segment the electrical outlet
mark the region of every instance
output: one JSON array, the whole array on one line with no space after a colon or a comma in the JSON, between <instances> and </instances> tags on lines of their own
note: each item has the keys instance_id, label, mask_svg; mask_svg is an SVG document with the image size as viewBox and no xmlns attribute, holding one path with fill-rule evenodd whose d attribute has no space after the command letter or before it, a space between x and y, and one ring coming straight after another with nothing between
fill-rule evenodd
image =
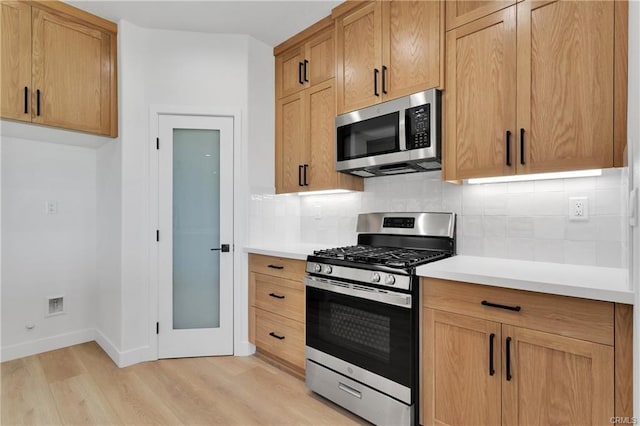
<instances>
[{"instance_id":1,"label":"electrical outlet","mask_svg":"<svg viewBox=\"0 0 640 426\"><path fill-rule=\"evenodd\" d=\"M57 214L58 208L57 201L53 200L51 200L46 202L46 213L49 215L53 215Z\"/></svg>"},{"instance_id":2,"label":"electrical outlet","mask_svg":"<svg viewBox=\"0 0 640 426\"><path fill-rule=\"evenodd\" d=\"M588 220L588 197L569 197L569 217L571 221L583 221Z\"/></svg>"}]
</instances>

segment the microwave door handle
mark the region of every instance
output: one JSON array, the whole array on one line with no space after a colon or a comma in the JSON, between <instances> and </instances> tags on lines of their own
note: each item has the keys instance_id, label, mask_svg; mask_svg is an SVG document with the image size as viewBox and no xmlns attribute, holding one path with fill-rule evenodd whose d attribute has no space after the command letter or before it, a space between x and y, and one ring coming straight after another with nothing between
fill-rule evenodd
<instances>
[{"instance_id":1,"label":"microwave door handle","mask_svg":"<svg viewBox=\"0 0 640 426\"><path fill-rule=\"evenodd\" d=\"M405 111L401 110L399 114L398 130L399 146L399 151L407 151L406 137L407 139L406 128L406 118Z\"/></svg>"}]
</instances>

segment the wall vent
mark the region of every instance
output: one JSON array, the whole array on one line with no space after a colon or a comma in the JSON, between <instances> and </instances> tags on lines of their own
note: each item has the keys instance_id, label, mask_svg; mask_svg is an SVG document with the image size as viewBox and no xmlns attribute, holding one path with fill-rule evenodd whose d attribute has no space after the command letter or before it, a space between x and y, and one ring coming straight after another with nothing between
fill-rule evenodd
<instances>
[{"instance_id":1,"label":"wall vent","mask_svg":"<svg viewBox=\"0 0 640 426\"><path fill-rule=\"evenodd\" d=\"M50 316L64 314L65 312L64 296L55 296L47 298L47 316Z\"/></svg>"}]
</instances>

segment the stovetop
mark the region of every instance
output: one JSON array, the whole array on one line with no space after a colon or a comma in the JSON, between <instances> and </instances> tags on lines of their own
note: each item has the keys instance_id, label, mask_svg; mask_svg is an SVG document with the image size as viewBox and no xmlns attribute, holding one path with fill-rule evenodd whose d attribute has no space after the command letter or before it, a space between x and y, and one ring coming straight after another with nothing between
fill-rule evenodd
<instances>
[{"instance_id":1,"label":"stovetop","mask_svg":"<svg viewBox=\"0 0 640 426\"><path fill-rule=\"evenodd\" d=\"M367 245L358 244L358 245L339 247L329 249L313 251L315 257L329 260L334 259L348 261L360 264L369 265L380 265L392 268L412 268L423 264L450 256L450 254L441 250L419 249L410 249L394 247L378 247Z\"/></svg>"}]
</instances>

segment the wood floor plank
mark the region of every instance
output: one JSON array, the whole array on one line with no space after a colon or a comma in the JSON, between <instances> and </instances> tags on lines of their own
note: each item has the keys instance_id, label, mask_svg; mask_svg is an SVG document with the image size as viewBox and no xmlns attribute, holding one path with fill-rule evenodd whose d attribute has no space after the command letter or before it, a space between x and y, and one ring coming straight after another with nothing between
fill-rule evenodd
<instances>
[{"instance_id":1,"label":"wood floor plank","mask_svg":"<svg viewBox=\"0 0 640 426\"><path fill-rule=\"evenodd\" d=\"M57 425L62 424L95 425L285 425L346 425L367 424L363 420L308 391L303 381L271 365L258 357L207 357L163 360L141 363L120 370L94 341L31 357L0 364L2 386L1 425Z\"/></svg>"},{"instance_id":2,"label":"wood floor plank","mask_svg":"<svg viewBox=\"0 0 640 426\"><path fill-rule=\"evenodd\" d=\"M82 374L63 380L52 382L49 386L59 412L64 424L77 425L118 425L123 423L115 411L109 404L106 399L89 374Z\"/></svg>"},{"instance_id":3,"label":"wood floor plank","mask_svg":"<svg viewBox=\"0 0 640 426\"><path fill-rule=\"evenodd\" d=\"M49 424L53 425L62 423L53 398L47 385L47 381L41 365L36 356L33 356L2 363L1 368L1 398L0 405L1 409L0 420L1 425L42 425Z\"/></svg>"},{"instance_id":4,"label":"wood floor plank","mask_svg":"<svg viewBox=\"0 0 640 426\"><path fill-rule=\"evenodd\" d=\"M76 357L72 346L39 354L37 357L41 364L44 372L47 379L48 383L68 379L83 374L87 372L82 363Z\"/></svg>"}]
</instances>

